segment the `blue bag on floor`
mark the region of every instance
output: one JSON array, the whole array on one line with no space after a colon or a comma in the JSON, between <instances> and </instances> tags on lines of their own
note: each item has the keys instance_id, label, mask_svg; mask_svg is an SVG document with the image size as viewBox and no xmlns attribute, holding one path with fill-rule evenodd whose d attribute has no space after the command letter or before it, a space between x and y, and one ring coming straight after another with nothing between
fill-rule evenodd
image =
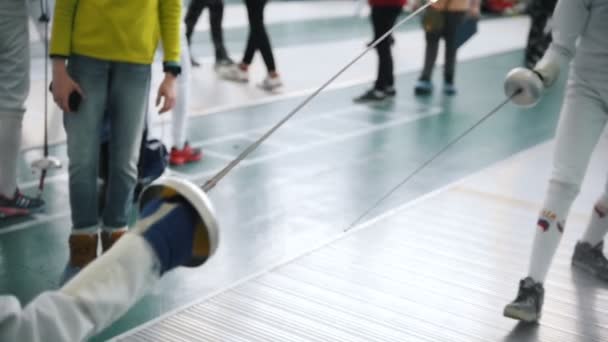
<instances>
[{"instance_id":1,"label":"blue bag on floor","mask_svg":"<svg viewBox=\"0 0 608 342\"><path fill-rule=\"evenodd\" d=\"M149 184L163 174L168 166L168 161L169 157L167 149L161 141L156 139L144 140L140 154L138 182L142 183L144 186Z\"/></svg>"},{"instance_id":2,"label":"blue bag on floor","mask_svg":"<svg viewBox=\"0 0 608 342\"><path fill-rule=\"evenodd\" d=\"M163 174L167 168L169 163L169 155L166 147L160 140L154 139L147 140L147 131L145 131L143 137L138 166L138 178L133 198L136 202L142 190Z\"/></svg>"},{"instance_id":3,"label":"blue bag on floor","mask_svg":"<svg viewBox=\"0 0 608 342\"><path fill-rule=\"evenodd\" d=\"M456 44L457 48L461 47L465 43L472 37L477 33L478 22L478 18L471 17L467 16L459 27L456 37Z\"/></svg>"}]
</instances>

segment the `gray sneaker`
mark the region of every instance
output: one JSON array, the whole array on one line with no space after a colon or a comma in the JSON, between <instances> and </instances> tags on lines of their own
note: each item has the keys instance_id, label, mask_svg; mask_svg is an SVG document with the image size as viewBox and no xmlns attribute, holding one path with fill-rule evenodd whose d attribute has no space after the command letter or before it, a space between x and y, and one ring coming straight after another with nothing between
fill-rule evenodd
<instances>
[{"instance_id":1,"label":"gray sneaker","mask_svg":"<svg viewBox=\"0 0 608 342\"><path fill-rule=\"evenodd\" d=\"M572 259L572 265L591 274L604 281L608 281L608 261L603 253L603 241L594 247L590 244L585 242L578 242L575 249Z\"/></svg>"},{"instance_id":2,"label":"gray sneaker","mask_svg":"<svg viewBox=\"0 0 608 342\"><path fill-rule=\"evenodd\" d=\"M506 317L530 323L540 320L542 307L544 299L544 289L541 283L537 283L530 277L520 280L519 291L515 300L509 304L505 306L503 314Z\"/></svg>"}]
</instances>

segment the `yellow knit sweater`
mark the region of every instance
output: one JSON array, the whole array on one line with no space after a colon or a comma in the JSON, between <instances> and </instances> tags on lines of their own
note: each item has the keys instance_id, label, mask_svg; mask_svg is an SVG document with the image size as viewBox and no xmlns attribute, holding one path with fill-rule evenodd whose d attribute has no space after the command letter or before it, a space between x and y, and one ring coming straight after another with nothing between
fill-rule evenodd
<instances>
[{"instance_id":1,"label":"yellow knit sweater","mask_svg":"<svg viewBox=\"0 0 608 342\"><path fill-rule=\"evenodd\" d=\"M180 54L180 36L181 0L57 0L54 15L51 42L51 55L66 56L77 54L104 60L145 64L152 63L159 40L163 40L164 62L178 63Z\"/></svg>"}]
</instances>

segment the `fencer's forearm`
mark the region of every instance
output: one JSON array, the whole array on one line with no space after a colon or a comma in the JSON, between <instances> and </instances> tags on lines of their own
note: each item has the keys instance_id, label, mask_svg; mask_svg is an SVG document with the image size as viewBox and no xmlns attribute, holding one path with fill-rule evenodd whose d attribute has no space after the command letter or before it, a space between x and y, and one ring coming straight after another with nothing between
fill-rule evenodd
<instances>
[{"instance_id":1,"label":"fencer's forearm","mask_svg":"<svg viewBox=\"0 0 608 342\"><path fill-rule=\"evenodd\" d=\"M15 297L0 297L0 341L26 341L30 342L63 341L82 341L94 328L91 321L87 319L82 307L76 302L74 298L58 291L49 291L38 296L23 309Z\"/></svg>"},{"instance_id":2,"label":"fencer's forearm","mask_svg":"<svg viewBox=\"0 0 608 342\"><path fill-rule=\"evenodd\" d=\"M580 37L587 25L589 17L591 0L559 0L557 4L553 15L552 30L552 46L553 52L558 54L569 60L574 57L577 39Z\"/></svg>"},{"instance_id":3,"label":"fencer's forearm","mask_svg":"<svg viewBox=\"0 0 608 342\"><path fill-rule=\"evenodd\" d=\"M51 341L81 341L102 330L122 315L154 285L159 278L159 268L156 256L146 241L139 235L127 234L116 243L113 248L88 266L59 291L43 293L23 309L13 297L0 298L0 341L30 341L34 342Z\"/></svg>"},{"instance_id":4,"label":"fencer's forearm","mask_svg":"<svg viewBox=\"0 0 608 342\"><path fill-rule=\"evenodd\" d=\"M97 333L109 325L121 316L136 302L147 293L150 288L155 285L160 277L160 265L156 255L146 240L139 235L131 233L124 236L107 252L84 269L59 291L71 297L78 303L86 317L93 325L95 329L90 333Z\"/></svg>"},{"instance_id":5,"label":"fencer's forearm","mask_svg":"<svg viewBox=\"0 0 608 342\"><path fill-rule=\"evenodd\" d=\"M543 57L535 66L535 70L541 74L546 87L553 85L559 75L559 70L565 68L575 54L577 39L580 37L586 27L589 17L591 0L559 0L553 16L552 43Z\"/></svg>"}]
</instances>

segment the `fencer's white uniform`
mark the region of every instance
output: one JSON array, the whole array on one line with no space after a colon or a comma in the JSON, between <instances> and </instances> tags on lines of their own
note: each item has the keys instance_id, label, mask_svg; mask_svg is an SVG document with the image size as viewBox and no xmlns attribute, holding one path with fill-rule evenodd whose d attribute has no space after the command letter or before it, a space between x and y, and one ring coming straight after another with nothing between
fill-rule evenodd
<instances>
[{"instance_id":1,"label":"fencer's white uniform","mask_svg":"<svg viewBox=\"0 0 608 342\"><path fill-rule=\"evenodd\" d=\"M30 81L30 60L28 22L28 13L38 29L41 39L44 39L44 24L38 21L43 10L43 6L47 4L49 12L54 4L54 0L0 0L0 7L0 194L9 197L13 195L17 185L18 159L21 140L23 116L25 112L25 102L29 93Z\"/></svg>"},{"instance_id":2,"label":"fencer's white uniform","mask_svg":"<svg viewBox=\"0 0 608 342\"><path fill-rule=\"evenodd\" d=\"M159 261L149 244L139 235L131 233L124 235L103 257L98 258L58 291L44 292L23 308L14 296L0 295L0 341L39 342L82 341L99 332L121 316L159 280Z\"/></svg>"},{"instance_id":3,"label":"fencer's white uniform","mask_svg":"<svg viewBox=\"0 0 608 342\"><path fill-rule=\"evenodd\" d=\"M556 61L562 65L573 59L569 76L566 95L557 132L556 151L552 178L557 181L571 185L578 191L591 155L608 119L608 0L571 0L558 2L554 16L553 42L538 66L541 70L546 65Z\"/></svg>"},{"instance_id":4,"label":"fencer's white uniform","mask_svg":"<svg viewBox=\"0 0 608 342\"><path fill-rule=\"evenodd\" d=\"M592 154L604 130L608 117L608 0L559 0L554 15L553 42L544 56L534 68L541 75L546 86L553 84L559 73L571 61L565 97L556 134L553 169L540 220L548 225L545 229L537 230L530 265L529 275L537 282L543 282L545 278L561 237L570 208L578 193ZM587 232L583 239L595 245L598 238L589 239L590 236L599 237L599 242L604 238L604 226L592 220ZM608 206L608 184L596 205L603 208Z\"/></svg>"}]
</instances>

